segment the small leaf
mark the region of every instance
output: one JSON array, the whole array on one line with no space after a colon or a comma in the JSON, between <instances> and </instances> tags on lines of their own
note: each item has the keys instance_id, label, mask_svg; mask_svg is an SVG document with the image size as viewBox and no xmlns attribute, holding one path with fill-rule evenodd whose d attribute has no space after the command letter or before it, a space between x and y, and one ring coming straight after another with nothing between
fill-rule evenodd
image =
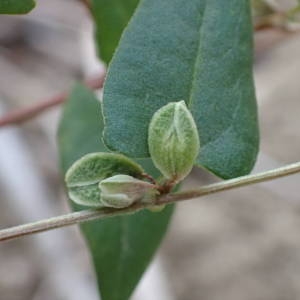
<instances>
[{"instance_id":1,"label":"small leaf","mask_svg":"<svg viewBox=\"0 0 300 300\"><path fill-rule=\"evenodd\" d=\"M161 213L152 213L146 210L130 215L126 215L109 219L90 222L80 225L86 239L92 258L97 276L99 289L103 300L127 300L130 296L159 246L168 226L173 210L173 205L169 205ZM58 135L61 164L63 174L79 158L88 153L100 151L107 151L100 138L103 127L103 121L101 115L101 106L92 91L78 84L73 90L68 101L64 105L63 115L60 123ZM148 173L154 176L158 176L158 172L148 158L138 161ZM71 202L73 210L81 210L86 208Z\"/></svg>"},{"instance_id":2,"label":"small leaf","mask_svg":"<svg viewBox=\"0 0 300 300\"><path fill-rule=\"evenodd\" d=\"M35 1L31 0L0 0L0 14L25 14L30 12L35 6Z\"/></svg>"},{"instance_id":3,"label":"small leaf","mask_svg":"<svg viewBox=\"0 0 300 300\"><path fill-rule=\"evenodd\" d=\"M109 63L117 46L122 33L135 9L139 1L140 0L91 0L91 8L95 23L96 31L96 41L98 49L99 55L105 63Z\"/></svg>"},{"instance_id":4,"label":"small leaf","mask_svg":"<svg viewBox=\"0 0 300 300\"><path fill-rule=\"evenodd\" d=\"M98 185L104 179L117 174L128 174L139 178L143 172L142 168L136 163L122 155L110 153L90 153L81 158L72 165L66 174L65 179L69 192L69 198L80 205L93 206L103 206L101 200L101 194Z\"/></svg>"},{"instance_id":5,"label":"small leaf","mask_svg":"<svg viewBox=\"0 0 300 300\"><path fill-rule=\"evenodd\" d=\"M80 186L68 187L68 195L71 200L80 205L85 206L98 207L102 207L104 206L102 202L101 201L101 195L100 190L97 183L93 184L92 184L84 186Z\"/></svg>"},{"instance_id":6,"label":"small leaf","mask_svg":"<svg viewBox=\"0 0 300 300\"><path fill-rule=\"evenodd\" d=\"M177 99L184 99L195 120L200 135L201 151L195 164L205 167L217 175L224 178L236 177L249 173L255 163L259 140L256 103L252 70L253 49L250 0L228 0L225 5L223 0L142 0L123 34L115 54L111 62L104 88L103 109L105 120L104 140L109 148L133 157L149 157L149 150L147 140L148 127L152 116L161 107Z\"/></svg>"},{"instance_id":7,"label":"small leaf","mask_svg":"<svg viewBox=\"0 0 300 300\"><path fill-rule=\"evenodd\" d=\"M199 153L200 146L198 132L196 125L191 114L187 108L184 101L172 102L159 109L153 116L149 126L149 130L148 141L150 154L153 161L157 168L161 171L164 176L174 182L178 182L187 176L190 172Z\"/></svg>"},{"instance_id":8,"label":"small leaf","mask_svg":"<svg viewBox=\"0 0 300 300\"><path fill-rule=\"evenodd\" d=\"M120 174L108 178L101 181L99 185L101 192L101 201L105 206L117 208L122 208L127 207L131 205L135 202L140 201L145 197L148 192L154 190L154 185L149 183L124 174Z\"/></svg>"}]
</instances>

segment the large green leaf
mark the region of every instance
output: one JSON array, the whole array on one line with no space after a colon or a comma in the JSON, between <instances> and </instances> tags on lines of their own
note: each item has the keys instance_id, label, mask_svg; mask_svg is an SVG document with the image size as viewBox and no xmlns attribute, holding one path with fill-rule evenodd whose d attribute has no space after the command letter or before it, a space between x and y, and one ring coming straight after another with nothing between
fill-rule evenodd
<instances>
[{"instance_id":1,"label":"large green leaf","mask_svg":"<svg viewBox=\"0 0 300 300\"><path fill-rule=\"evenodd\" d=\"M252 72L252 27L249 0L168 0L142 0L128 26L123 33L119 46L111 63L104 89L105 142L109 148L136 157L148 157L147 132L150 120L155 111L172 101L185 100L194 117L200 135L201 151L196 163L223 178L230 178L246 174L251 170L256 159L259 138L257 122L257 112Z\"/></svg>"},{"instance_id":2,"label":"large green leaf","mask_svg":"<svg viewBox=\"0 0 300 300\"><path fill-rule=\"evenodd\" d=\"M0 14L25 14L31 11L35 6L35 1L33 0L0 0Z\"/></svg>"},{"instance_id":3,"label":"large green leaf","mask_svg":"<svg viewBox=\"0 0 300 300\"><path fill-rule=\"evenodd\" d=\"M96 26L96 39L99 55L103 60L104 62L109 63L116 48L123 30L126 26L136 7L139 0L91 0L91 7Z\"/></svg>"},{"instance_id":4,"label":"large green leaf","mask_svg":"<svg viewBox=\"0 0 300 300\"><path fill-rule=\"evenodd\" d=\"M170 206L160 213L152 213L148 211L142 211L133 215L117 217L110 219L94 221L82 225L82 229L91 252L98 280L101 295L103 300L124 300L128 299L143 273L160 243L165 233L174 207ZM82 86L78 85L73 91L65 106L59 130L59 144L62 169L64 173L72 164L75 161L84 155L91 152L107 151L100 138L103 127L103 123L101 117L100 104L95 97L93 93ZM153 167L152 163L148 160L141 160L139 161L148 172L156 172ZM73 208L77 211L84 208L72 203Z\"/></svg>"}]
</instances>

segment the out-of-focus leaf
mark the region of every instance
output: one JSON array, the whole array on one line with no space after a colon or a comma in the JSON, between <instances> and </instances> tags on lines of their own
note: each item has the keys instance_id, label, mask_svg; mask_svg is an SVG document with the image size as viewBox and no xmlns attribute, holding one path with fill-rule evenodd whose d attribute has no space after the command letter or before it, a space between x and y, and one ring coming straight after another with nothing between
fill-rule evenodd
<instances>
[{"instance_id":1,"label":"out-of-focus leaf","mask_svg":"<svg viewBox=\"0 0 300 300\"><path fill-rule=\"evenodd\" d=\"M35 6L35 1L33 0L0 0L0 14L25 14L31 11Z\"/></svg>"},{"instance_id":2,"label":"out-of-focus leaf","mask_svg":"<svg viewBox=\"0 0 300 300\"><path fill-rule=\"evenodd\" d=\"M173 206L169 206L159 213L153 213L146 210L140 212L132 215L126 215L109 219L95 221L83 224L81 227L90 249L98 280L99 289L103 300L125 300L129 298L159 245L163 237L168 226L173 209ZM65 104L62 118L59 129L59 144L61 163L63 173L65 173L72 163L84 155L88 153L107 150L100 139L103 126L103 122L101 116L101 106L95 97L93 93L82 86L78 85L73 91L69 99ZM150 160L138 160L145 170L153 174L156 172ZM72 206L74 210L80 210L84 208L72 202Z\"/></svg>"},{"instance_id":3,"label":"out-of-focus leaf","mask_svg":"<svg viewBox=\"0 0 300 300\"><path fill-rule=\"evenodd\" d=\"M127 25L139 1L140 0L91 0L91 7L96 27L96 41L99 55L105 63L109 63L117 46L122 33L124 29Z\"/></svg>"}]
</instances>

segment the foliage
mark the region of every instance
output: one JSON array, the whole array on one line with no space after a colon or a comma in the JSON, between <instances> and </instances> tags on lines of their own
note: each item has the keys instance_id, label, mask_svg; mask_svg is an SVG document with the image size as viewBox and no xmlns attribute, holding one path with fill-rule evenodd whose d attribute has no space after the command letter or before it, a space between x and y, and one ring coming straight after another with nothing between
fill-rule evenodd
<instances>
[{"instance_id":1,"label":"foliage","mask_svg":"<svg viewBox=\"0 0 300 300\"><path fill-rule=\"evenodd\" d=\"M102 206L100 189L98 188L99 184L102 180L117 174L128 174L139 178L143 172L142 168L137 164L122 155L110 153L101 153L91 153L87 154L77 161L71 166L66 174L66 185L69 191L69 197L76 203L82 205L101 207Z\"/></svg>"},{"instance_id":2,"label":"foliage","mask_svg":"<svg viewBox=\"0 0 300 300\"><path fill-rule=\"evenodd\" d=\"M249 0L233 0L227 1L225 10L223 1L217 0L208 1L198 0L185 1L181 0L162 1L158 0L143 0L139 5L132 19L123 34L118 48L110 65L104 89L104 102L105 132L104 136L107 146L113 150L135 157L148 157L147 131L151 117L162 106L172 101L184 100L192 113L198 128L202 148L196 162L197 166L203 166L222 178L230 178L248 174L253 167L258 149L258 133L256 105L252 73L252 28Z\"/></svg>"},{"instance_id":3,"label":"foliage","mask_svg":"<svg viewBox=\"0 0 300 300\"><path fill-rule=\"evenodd\" d=\"M35 5L35 1L33 0L1 0L0 3L0 14L25 14L29 12L33 9Z\"/></svg>"},{"instance_id":4,"label":"foliage","mask_svg":"<svg viewBox=\"0 0 300 300\"><path fill-rule=\"evenodd\" d=\"M223 178L232 178L250 173L255 162L259 141L256 103L252 70L253 40L250 0L228 0L224 10L224 1L220 0L111 0L90 0L89 3L96 27L95 39L100 57L109 67L103 95L103 107L93 93L81 85L76 85L64 107L58 138L62 170L66 177L66 184L72 207L75 211L82 210L85 206L122 208L138 201L151 201L156 206L156 196L166 194L191 171L193 165L204 168ZM160 244L167 229L174 207L169 205L159 212L143 211L137 213L83 224L81 228L90 250L98 279L99 289L103 300L125 300L129 298ZM0 13L10 14L27 13L35 6L33 0L0 0ZM101 138L103 132L107 148ZM119 153L110 153L107 147ZM259 6L263 2L252 0ZM202 144L199 153L199 139Z\"/></svg>"},{"instance_id":5,"label":"foliage","mask_svg":"<svg viewBox=\"0 0 300 300\"><path fill-rule=\"evenodd\" d=\"M147 211L143 211L133 215L117 217L101 221L95 221L83 224L81 228L86 239L92 256L98 280L100 292L103 300L112 300L127 299L134 289L160 243L164 235L173 211L173 205L166 207L161 213L154 213ZM92 92L88 90L83 86L77 85L74 89L64 107L64 111L59 130L59 144L62 167L64 174L74 162L86 154L99 151L108 152L101 140L101 134L103 127L103 122L101 116L101 105ZM154 176L158 174L149 160L138 161L143 165L144 169ZM86 208L73 202L70 203L75 210L81 210Z\"/></svg>"},{"instance_id":6,"label":"foliage","mask_svg":"<svg viewBox=\"0 0 300 300\"><path fill-rule=\"evenodd\" d=\"M91 9L94 19L96 26L96 32L95 36L96 40L96 44L98 49L99 55L104 62L109 63L116 48L119 42L120 37L122 33L135 9L139 1L140 0L91 0Z\"/></svg>"},{"instance_id":7,"label":"foliage","mask_svg":"<svg viewBox=\"0 0 300 300\"><path fill-rule=\"evenodd\" d=\"M200 145L198 133L196 125L191 114L183 101L179 102L172 102L159 109L153 116L149 126L148 138L149 150L152 159L154 163L164 176L172 182L181 182L191 171L195 160L199 153Z\"/></svg>"}]
</instances>

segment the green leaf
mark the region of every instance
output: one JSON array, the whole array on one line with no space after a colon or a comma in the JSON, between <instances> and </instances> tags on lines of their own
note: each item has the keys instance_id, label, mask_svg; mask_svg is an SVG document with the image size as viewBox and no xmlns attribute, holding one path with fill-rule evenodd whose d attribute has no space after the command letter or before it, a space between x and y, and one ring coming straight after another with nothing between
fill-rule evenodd
<instances>
[{"instance_id":1,"label":"green leaf","mask_svg":"<svg viewBox=\"0 0 300 300\"><path fill-rule=\"evenodd\" d=\"M96 27L96 41L99 55L105 63L109 63L117 46L122 33L134 11L139 1L140 0L91 0L91 8L93 15Z\"/></svg>"},{"instance_id":2,"label":"green leaf","mask_svg":"<svg viewBox=\"0 0 300 300\"><path fill-rule=\"evenodd\" d=\"M25 14L30 12L35 6L35 1L33 0L0 0L0 14Z\"/></svg>"},{"instance_id":3,"label":"green leaf","mask_svg":"<svg viewBox=\"0 0 300 300\"><path fill-rule=\"evenodd\" d=\"M129 298L160 243L168 226L173 209L173 206L169 206L159 213L152 213L146 210L140 212L132 215L127 215L104 220L95 221L83 224L81 228L89 246L93 260L97 277L102 300L125 300ZM77 85L65 105L63 114L59 129L59 146L62 170L65 173L70 166L78 159L87 153L101 151L107 151L100 138L103 127L103 122L101 118L101 106L95 97L93 93L81 85ZM157 172L149 160L138 160L145 170L156 176ZM75 210L79 210L84 208L74 203L70 203Z\"/></svg>"},{"instance_id":4,"label":"green leaf","mask_svg":"<svg viewBox=\"0 0 300 300\"><path fill-rule=\"evenodd\" d=\"M142 0L132 19L123 34L118 48L111 63L104 89L104 109L105 122L104 139L109 148L133 157L148 157L147 132L152 115L161 107L171 102L183 99L192 113L198 128L202 148L197 160L197 165L203 166L224 179L247 174L252 168L256 159L259 139L257 119L257 111L252 72L252 27L249 0L228 0L224 6L224 0Z\"/></svg>"},{"instance_id":5,"label":"green leaf","mask_svg":"<svg viewBox=\"0 0 300 300\"><path fill-rule=\"evenodd\" d=\"M87 154L75 162L69 169L66 174L65 179L70 199L81 205L102 207L103 205L101 199L101 195L99 187L99 183L104 179L119 174L124 174L131 175L135 177L142 177L143 169L137 164L123 155L112 153L97 152Z\"/></svg>"}]
</instances>

